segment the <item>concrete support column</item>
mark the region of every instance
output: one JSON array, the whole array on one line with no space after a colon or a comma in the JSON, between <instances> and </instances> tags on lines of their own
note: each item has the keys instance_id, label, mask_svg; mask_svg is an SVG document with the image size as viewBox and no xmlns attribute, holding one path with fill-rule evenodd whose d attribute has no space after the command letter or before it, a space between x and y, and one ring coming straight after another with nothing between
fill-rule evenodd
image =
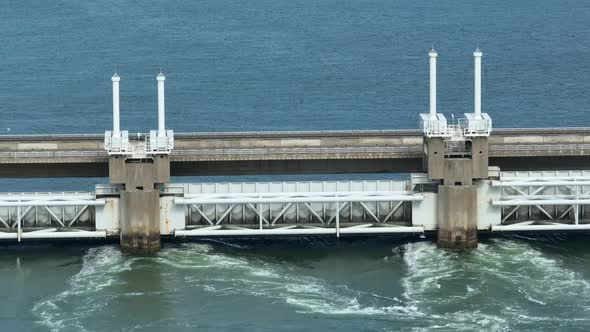
<instances>
[{"instance_id":1,"label":"concrete support column","mask_svg":"<svg viewBox=\"0 0 590 332\"><path fill-rule=\"evenodd\" d=\"M488 179L488 168L489 146L487 137L473 137L463 142L466 151L445 155L445 144L450 142L440 137L425 138L425 161L429 179L438 182L438 206L437 217L438 243L440 247L456 249L464 249L477 247L477 190L476 184L479 179Z\"/></svg>"},{"instance_id":2,"label":"concrete support column","mask_svg":"<svg viewBox=\"0 0 590 332\"><path fill-rule=\"evenodd\" d=\"M168 155L156 155L152 158L142 159L132 159L121 156L112 156L109 161L109 176L112 183L122 184L124 188L120 189L120 241L121 249L125 252L140 254L150 254L160 251L160 184L169 182L169 176L170 172Z\"/></svg>"},{"instance_id":3,"label":"concrete support column","mask_svg":"<svg viewBox=\"0 0 590 332\"><path fill-rule=\"evenodd\" d=\"M439 247L457 249L463 249L476 248L478 240L477 235L477 191L475 185L440 185L438 188L438 229L437 238Z\"/></svg>"},{"instance_id":4,"label":"concrete support column","mask_svg":"<svg viewBox=\"0 0 590 332\"><path fill-rule=\"evenodd\" d=\"M136 190L128 191L126 190L121 192L120 200L121 212L120 237L120 243L122 251L130 253L146 254L157 253L160 249L160 232L159 191L146 191Z\"/></svg>"}]
</instances>

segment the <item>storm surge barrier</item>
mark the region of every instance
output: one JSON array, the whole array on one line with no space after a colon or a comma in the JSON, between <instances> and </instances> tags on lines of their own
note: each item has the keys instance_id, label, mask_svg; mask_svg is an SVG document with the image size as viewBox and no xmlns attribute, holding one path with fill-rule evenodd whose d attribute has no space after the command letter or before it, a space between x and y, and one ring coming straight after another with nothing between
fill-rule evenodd
<instances>
[{"instance_id":1,"label":"storm surge barrier","mask_svg":"<svg viewBox=\"0 0 590 332\"><path fill-rule=\"evenodd\" d=\"M414 174L407 180L324 181L290 182L173 183L163 186L159 194L159 233L163 238L182 237L240 237L309 236L318 235L339 237L344 236L379 234L426 234L437 230L438 193L436 184L421 173ZM490 179L477 184L478 232L541 231L579 231L590 230L590 171L501 172L492 170ZM120 238L121 218L121 187L116 185L97 185L94 192L28 193L0 193L0 239L10 241L76 238Z\"/></svg>"},{"instance_id":2,"label":"storm surge barrier","mask_svg":"<svg viewBox=\"0 0 590 332\"><path fill-rule=\"evenodd\" d=\"M504 129L493 128L492 117L482 109L482 50L473 51L473 111L449 119L437 109L437 51L429 51L429 113L419 114L419 129L387 130L177 133L165 127L165 76L161 73L156 76L158 121L157 129L135 134L121 128L119 86L122 78L117 74L112 76L113 126L103 134L0 136L0 178L108 177L109 185L97 185L93 192L51 193L0 193L0 239L11 241L64 238L101 238L118 237L124 252L157 253L162 237L285 236L340 236L383 234L414 234L435 233L439 247L460 249L477 247L480 232L539 231L590 231L590 173L590 128L550 128ZM306 174L349 174L354 173L411 173L409 180L385 181L277 182L241 183L172 183L171 176Z\"/></svg>"}]
</instances>

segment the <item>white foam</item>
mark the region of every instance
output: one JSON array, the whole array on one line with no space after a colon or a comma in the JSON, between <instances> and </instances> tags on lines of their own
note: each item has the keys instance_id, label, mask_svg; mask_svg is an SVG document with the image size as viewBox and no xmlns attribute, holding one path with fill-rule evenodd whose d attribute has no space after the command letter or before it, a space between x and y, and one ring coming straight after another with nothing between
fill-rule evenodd
<instances>
[{"instance_id":1,"label":"white foam","mask_svg":"<svg viewBox=\"0 0 590 332\"><path fill-rule=\"evenodd\" d=\"M105 307L108 303L97 299L93 296L113 284L115 280L113 276L125 270L130 270L133 259L123 259L119 249L112 247L91 248L84 256L81 270L68 280L66 289L55 295L35 303L32 310L34 315L39 318L38 322L53 331L60 331L67 328L83 331L88 330L82 325L82 320L87 317L94 311ZM79 306L73 311L63 309L73 298L78 300Z\"/></svg>"},{"instance_id":2,"label":"white foam","mask_svg":"<svg viewBox=\"0 0 590 332\"><path fill-rule=\"evenodd\" d=\"M535 307L557 305L562 310L555 310L567 319L573 315L584 316L589 304L590 286L582 275L565 267L558 256L548 256L536 246L520 241L497 239L488 244L480 244L479 249L466 253L455 253L436 248L435 244L426 242L406 244L404 256L407 273L402 282L407 303L413 305L433 318L432 323L436 329L472 330L476 329L497 330L514 329L514 325L532 323L546 319L544 315L537 315ZM494 287L504 284L505 288L501 291L509 294L508 298L495 298L496 294L489 293L490 282L494 282ZM519 305L509 309L502 303L514 300ZM573 309L568 313L562 308L564 304ZM474 303L470 309L465 303Z\"/></svg>"},{"instance_id":3,"label":"white foam","mask_svg":"<svg viewBox=\"0 0 590 332\"><path fill-rule=\"evenodd\" d=\"M149 258L137 258L122 256L116 247L90 249L84 257L80 272L69 279L65 290L35 304L33 311L42 324L54 332L66 329L85 331L84 322L92 315L108 306L112 299L121 296L146 296L141 292L132 292L103 297L105 290L122 282L119 273L132 268L133 263L164 265L172 267L171 272L182 274L181 283L177 288L196 287L214 296L243 295L268 299L270 303L292 307L294 312L309 314L368 317L406 323L419 331L423 326L436 330L488 330L495 331L513 329L518 324L533 324L548 317L535 313L535 308L548 308L558 302L569 309L568 317L582 322L590 309L590 285L577 273L566 268L558 257L548 256L532 245L516 241L498 240L481 245L479 249L469 253L456 253L437 248L435 244L427 242L410 243L394 251L392 258L380 261L385 267L401 263L406 270L400 282L403 288L400 298L361 291L347 285L308 275L305 269L252 255L232 256L217 252L210 244L189 244L163 250L158 256ZM508 292L513 305L506 305L504 300L490 293L491 281L495 287L504 284L503 292ZM76 303L76 311L64 310Z\"/></svg>"},{"instance_id":4,"label":"white foam","mask_svg":"<svg viewBox=\"0 0 590 332\"><path fill-rule=\"evenodd\" d=\"M400 315L404 316L411 315L416 316L421 315L411 306L405 307L396 299L356 291L343 286L337 287L332 286L329 281L325 281L314 277L296 274L291 268L251 258L233 257L222 254L210 252L205 256L198 259L203 265L185 264L173 264L179 268L194 269L201 270L202 274L196 275L187 275L184 280L189 284L200 287L204 291L220 296L237 295L246 295L267 298L275 302L281 302L296 307L298 312L334 315L376 315L385 316ZM374 303L385 302L386 305L379 306L368 303ZM169 258L176 256L171 252Z\"/></svg>"}]
</instances>

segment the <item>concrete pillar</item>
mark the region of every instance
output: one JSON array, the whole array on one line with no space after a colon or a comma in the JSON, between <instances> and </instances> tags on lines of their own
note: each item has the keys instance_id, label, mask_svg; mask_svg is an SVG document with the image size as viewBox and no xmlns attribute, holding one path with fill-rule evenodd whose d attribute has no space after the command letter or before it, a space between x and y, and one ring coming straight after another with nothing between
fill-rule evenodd
<instances>
[{"instance_id":1,"label":"concrete pillar","mask_svg":"<svg viewBox=\"0 0 590 332\"><path fill-rule=\"evenodd\" d=\"M160 193L159 184L169 182L170 167L168 155L156 155L152 158L144 159L133 159L122 156L111 156L109 162L109 177L112 183L121 184L120 197L120 241L121 249L125 252L140 254L150 254L159 251L160 247Z\"/></svg>"},{"instance_id":2,"label":"concrete pillar","mask_svg":"<svg viewBox=\"0 0 590 332\"><path fill-rule=\"evenodd\" d=\"M438 246L443 248L458 249L463 249L476 248L478 240L477 235L477 191L475 185L440 185L438 188L438 230L437 234Z\"/></svg>"},{"instance_id":3,"label":"concrete pillar","mask_svg":"<svg viewBox=\"0 0 590 332\"><path fill-rule=\"evenodd\" d=\"M487 137L472 137L465 140L466 152L460 156L454 155L445 156L445 139L438 137L425 138L425 159L429 180L439 181L437 200L438 204L437 218L438 236L438 243L440 247L456 249L464 249L477 247L477 196L476 183L478 179L488 179L488 165L489 149Z\"/></svg>"},{"instance_id":4,"label":"concrete pillar","mask_svg":"<svg viewBox=\"0 0 590 332\"><path fill-rule=\"evenodd\" d=\"M159 191L150 190L146 191L136 190L128 191L126 190L121 192L120 200L121 204L120 243L122 251L130 253L141 254L151 254L160 251L160 226L159 203Z\"/></svg>"}]
</instances>

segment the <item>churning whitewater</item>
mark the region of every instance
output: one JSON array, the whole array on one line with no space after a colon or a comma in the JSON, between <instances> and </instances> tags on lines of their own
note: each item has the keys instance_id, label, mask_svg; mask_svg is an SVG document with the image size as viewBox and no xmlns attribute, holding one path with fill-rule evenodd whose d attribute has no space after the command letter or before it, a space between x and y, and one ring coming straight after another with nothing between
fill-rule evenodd
<instances>
[{"instance_id":1,"label":"churning whitewater","mask_svg":"<svg viewBox=\"0 0 590 332\"><path fill-rule=\"evenodd\" d=\"M313 254L313 243L292 258L261 254L254 247L226 245L222 243L192 243L167 247L155 257L131 257L121 254L116 247L110 246L88 249L83 258L80 271L68 280L64 289L35 303L32 310L39 324L53 331L93 331L109 326L129 330L172 328L185 329L200 327L216 328L233 327L229 321L217 321L218 315L206 315L219 306L229 307L227 311L252 310L247 304L270 303L275 315L307 320L328 326L355 321L361 316L370 329L383 330L409 329L468 330L481 329L497 331L534 329L540 321L547 328L574 327L581 328L590 327L590 285L579 272L573 271L556 255L548 256L544 251L548 245L519 240L497 239L480 245L477 250L462 253L440 250L432 242L417 242L380 248L385 254L367 263L354 262L359 258L351 252L359 248L354 246L339 248L336 255L351 254L351 265L337 268L351 275L380 271L399 271L400 279L380 280L381 290L334 280L313 270L318 261L330 257ZM163 314L170 310L180 313L181 320L171 320ZM128 310L130 303L140 304L141 313ZM134 314L152 318L146 320Z\"/></svg>"}]
</instances>

